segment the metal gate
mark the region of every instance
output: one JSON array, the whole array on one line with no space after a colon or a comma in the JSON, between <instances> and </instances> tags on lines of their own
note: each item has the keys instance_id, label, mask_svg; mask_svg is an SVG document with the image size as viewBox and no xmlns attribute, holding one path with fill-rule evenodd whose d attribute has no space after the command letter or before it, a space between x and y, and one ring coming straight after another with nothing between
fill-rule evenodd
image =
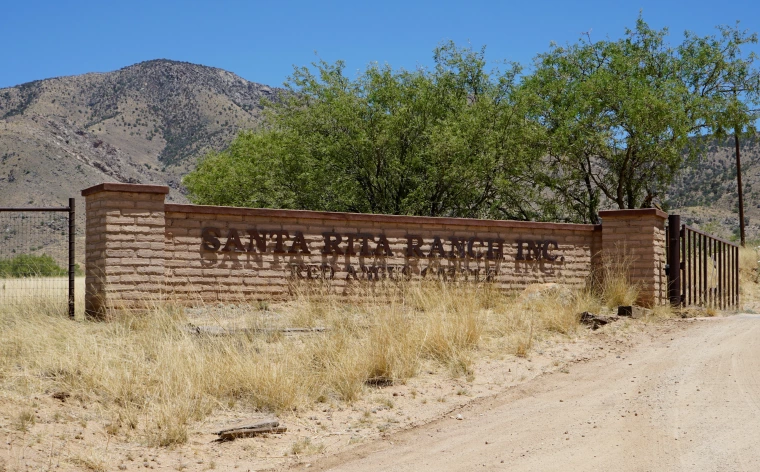
<instances>
[{"instance_id":1,"label":"metal gate","mask_svg":"<svg viewBox=\"0 0 760 472\"><path fill-rule=\"evenodd\" d=\"M57 208L35 207L0 207L0 304L14 300L38 299L50 295L67 301L69 317L73 319L75 312L75 199L70 197L68 206ZM65 295L64 299L57 294Z\"/></svg>"},{"instance_id":2,"label":"metal gate","mask_svg":"<svg viewBox=\"0 0 760 472\"><path fill-rule=\"evenodd\" d=\"M719 309L732 309L739 306L739 246L735 244L710 235L687 225L680 225L680 215L670 215L668 219L667 241L668 295L672 305L688 306L694 305Z\"/></svg>"}]
</instances>

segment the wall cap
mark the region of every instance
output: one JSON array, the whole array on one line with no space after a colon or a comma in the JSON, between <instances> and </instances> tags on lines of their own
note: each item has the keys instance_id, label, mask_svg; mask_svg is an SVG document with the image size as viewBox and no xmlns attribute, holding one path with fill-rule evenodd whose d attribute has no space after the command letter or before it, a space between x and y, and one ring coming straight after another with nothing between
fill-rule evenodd
<instances>
[{"instance_id":1,"label":"wall cap","mask_svg":"<svg viewBox=\"0 0 760 472\"><path fill-rule=\"evenodd\" d=\"M81 191L81 196L86 196L101 192L108 191L121 192L142 193L169 194L169 186L153 185L133 184L110 182L108 183L102 183L85 189Z\"/></svg>"},{"instance_id":2,"label":"wall cap","mask_svg":"<svg viewBox=\"0 0 760 472\"><path fill-rule=\"evenodd\" d=\"M211 214L293 218L323 220L332 220L338 222L380 222L391 223L444 225L498 227L522 228L531 229L585 231L601 231L601 225L520 221L508 220L495 220L460 218L415 216L333 212L328 212L304 210L290 210L196 205L180 204L165 204L164 212Z\"/></svg>"},{"instance_id":3,"label":"wall cap","mask_svg":"<svg viewBox=\"0 0 760 472\"><path fill-rule=\"evenodd\" d=\"M667 219L668 215L666 212L656 208L645 208L641 209L633 209L611 210L603 210L599 211L599 215L602 219L606 218L634 218L644 216L656 216L663 219Z\"/></svg>"}]
</instances>

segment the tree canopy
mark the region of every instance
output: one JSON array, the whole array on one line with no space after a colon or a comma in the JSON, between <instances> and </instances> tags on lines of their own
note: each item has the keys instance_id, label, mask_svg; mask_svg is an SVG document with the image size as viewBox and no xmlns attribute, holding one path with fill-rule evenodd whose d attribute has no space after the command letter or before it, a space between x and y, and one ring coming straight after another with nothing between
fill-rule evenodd
<instances>
[{"instance_id":1,"label":"tree canopy","mask_svg":"<svg viewBox=\"0 0 760 472\"><path fill-rule=\"evenodd\" d=\"M547 169L546 184L580 220L594 222L601 206L605 204L628 209L651 206L655 200L661 198L686 158L696 156L701 150L700 138L717 132L736 119L745 124L751 119L734 98L718 92L725 87L722 83L739 74L735 70L739 68L734 53L753 38L737 30L724 29L720 37L698 37L687 33L683 43L675 48L665 41L667 30L653 30L639 17L635 29L627 31L625 37L616 41L584 41L565 47L554 46L550 51L536 57L534 73L524 79L523 85L532 99L532 116L544 127Z\"/></svg>"},{"instance_id":2,"label":"tree canopy","mask_svg":"<svg viewBox=\"0 0 760 472\"><path fill-rule=\"evenodd\" d=\"M667 30L652 30L641 18L620 40L592 41L588 36L568 46L553 46L535 59L532 70L525 74L519 65L507 63L504 70L486 70L485 51L445 44L434 51L434 68L408 71L374 63L352 80L345 75L343 62L332 64L321 61L295 70L279 99L268 104L264 126L241 134L226 150L207 155L184 181L194 203L398 214L596 222L599 210L606 207L633 208L650 206L660 199L685 159L700 153L699 137L735 126L748 127L755 122L747 104L760 90L752 64L741 53L741 47L757 38L735 28L723 28L718 36L700 37L686 33L682 43L674 47L666 42Z\"/></svg>"},{"instance_id":3,"label":"tree canopy","mask_svg":"<svg viewBox=\"0 0 760 472\"><path fill-rule=\"evenodd\" d=\"M194 201L212 204L417 215L510 218L526 219L539 216L530 196L533 189L527 177L531 161L540 157L539 151L530 145L535 123L529 122L516 92L519 66L508 63L505 71L486 72L483 50L460 49L450 43L436 49L434 69L394 70L388 65L371 65L353 81L345 76L343 63L330 64L323 62L295 70L280 101L269 104L265 128L241 134L225 151L208 155L184 181Z\"/></svg>"}]
</instances>

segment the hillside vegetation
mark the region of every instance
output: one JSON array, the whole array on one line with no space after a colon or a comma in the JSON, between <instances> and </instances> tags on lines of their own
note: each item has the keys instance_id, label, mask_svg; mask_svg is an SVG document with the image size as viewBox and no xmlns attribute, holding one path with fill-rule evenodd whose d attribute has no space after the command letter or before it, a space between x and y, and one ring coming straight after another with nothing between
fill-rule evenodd
<instances>
[{"instance_id":1,"label":"hillside vegetation","mask_svg":"<svg viewBox=\"0 0 760 472\"><path fill-rule=\"evenodd\" d=\"M247 81L227 71L200 65L166 60L152 60L111 72L40 80L0 90L0 200L5 205L60 205L84 188L105 181L164 184L171 187L171 200L186 201L179 190L181 178L201 154L226 147L240 130L254 128L258 124L263 98L273 96L273 88Z\"/></svg>"},{"instance_id":2,"label":"hillside vegetation","mask_svg":"<svg viewBox=\"0 0 760 472\"><path fill-rule=\"evenodd\" d=\"M731 136L727 139L714 139L706 144L704 156L699 159L687 160L682 166L668 192L666 206L671 212L681 214L684 222L725 238L732 239L738 238L739 217L734 140ZM742 171L747 239L752 242L760 239L760 142L755 136L741 139Z\"/></svg>"}]
</instances>

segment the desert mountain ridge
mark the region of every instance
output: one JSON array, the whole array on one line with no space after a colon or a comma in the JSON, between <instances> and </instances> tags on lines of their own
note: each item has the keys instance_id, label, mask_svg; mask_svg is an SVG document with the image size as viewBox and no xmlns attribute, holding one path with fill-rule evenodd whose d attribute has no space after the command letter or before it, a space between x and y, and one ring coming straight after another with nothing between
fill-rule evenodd
<instances>
[{"instance_id":1,"label":"desert mountain ridge","mask_svg":"<svg viewBox=\"0 0 760 472\"><path fill-rule=\"evenodd\" d=\"M670 212L681 215L682 222L696 227L729 240L737 240L739 235L739 226L737 180L734 137L723 139L716 139L707 143L702 158L698 160L685 162L670 188L667 195L666 202ZM746 232L747 240L753 243L760 243L760 139L751 136L740 138Z\"/></svg>"},{"instance_id":2,"label":"desert mountain ridge","mask_svg":"<svg viewBox=\"0 0 760 472\"><path fill-rule=\"evenodd\" d=\"M255 128L261 120L262 99L275 99L277 88L248 81L228 71L196 64L160 59L143 62L112 72L87 74L39 80L0 90L0 206L59 206L65 204L69 196L78 196L81 189L106 181L162 184L171 187L170 200L180 202L187 201L181 191L181 179L195 164L199 157L212 150L221 150L229 144L240 130Z\"/></svg>"}]
</instances>

